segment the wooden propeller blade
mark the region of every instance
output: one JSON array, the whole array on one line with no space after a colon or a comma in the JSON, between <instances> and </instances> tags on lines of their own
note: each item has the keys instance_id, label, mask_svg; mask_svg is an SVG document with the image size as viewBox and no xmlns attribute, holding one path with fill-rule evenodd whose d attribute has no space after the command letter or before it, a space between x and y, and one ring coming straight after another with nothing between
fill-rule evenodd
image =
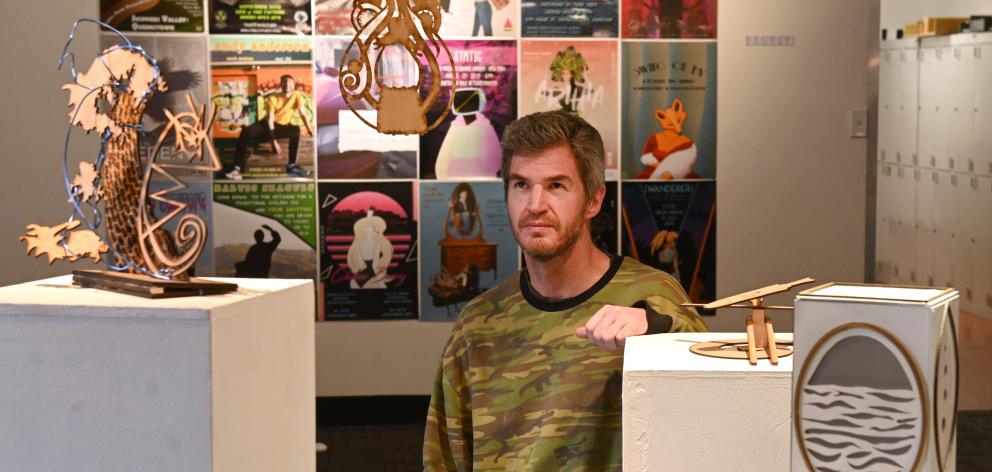
<instances>
[{"instance_id":1,"label":"wooden propeller blade","mask_svg":"<svg viewBox=\"0 0 992 472\"><path fill-rule=\"evenodd\" d=\"M703 305L703 309L712 309L721 308L737 304L743 302L790 290L796 286L814 282L814 279L808 277L788 283L770 285L762 288L728 297Z\"/></svg>"},{"instance_id":2,"label":"wooden propeller blade","mask_svg":"<svg viewBox=\"0 0 992 472\"><path fill-rule=\"evenodd\" d=\"M793 310L796 309L792 306L763 305L759 307L768 310ZM722 308L746 308L748 309L755 308L752 304L735 304L721 307ZM704 308L708 304L698 303L685 303L680 305L685 307Z\"/></svg>"}]
</instances>

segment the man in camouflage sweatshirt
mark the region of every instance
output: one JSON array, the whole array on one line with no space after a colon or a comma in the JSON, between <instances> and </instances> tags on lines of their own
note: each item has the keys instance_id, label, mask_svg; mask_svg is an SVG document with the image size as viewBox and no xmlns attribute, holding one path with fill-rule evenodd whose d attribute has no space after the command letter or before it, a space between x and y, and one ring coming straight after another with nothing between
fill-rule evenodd
<instances>
[{"instance_id":1,"label":"man in camouflage sweatshirt","mask_svg":"<svg viewBox=\"0 0 992 472\"><path fill-rule=\"evenodd\" d=\"M504 131L502 172L512 230L526 260L526 269L471 301L462 312L443 351L428 415L424 449L424 468L431 471L503 470L520 471L608 471L621 469L621 392L622 346L628 336L673 331L703 331L707 329L694 309L679 306L688 300L680 285L669 275L628 258L602 253L593 245L588 224L599 210L605 194L604 151L600 134L581 118L560 111L532 114L514 122Z\"/></svg>"}]
</instances>

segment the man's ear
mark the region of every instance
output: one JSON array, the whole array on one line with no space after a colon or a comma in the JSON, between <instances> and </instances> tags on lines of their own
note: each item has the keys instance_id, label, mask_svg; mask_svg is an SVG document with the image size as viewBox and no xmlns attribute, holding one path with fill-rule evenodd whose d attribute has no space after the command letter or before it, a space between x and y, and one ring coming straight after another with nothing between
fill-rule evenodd
<instances>
[{"instance_id":1,"label":"man's ear","mask_svg":"<svg viewBox=\"0 0 992 472\"><path fill-rule=\"evenodd\" d=\"M591 199L589 200L585 214L585 219L591 219L596 216L599 212L605 196L606 190L605 182L599 188L593 195Z\"/></svg>"}]
</instances>

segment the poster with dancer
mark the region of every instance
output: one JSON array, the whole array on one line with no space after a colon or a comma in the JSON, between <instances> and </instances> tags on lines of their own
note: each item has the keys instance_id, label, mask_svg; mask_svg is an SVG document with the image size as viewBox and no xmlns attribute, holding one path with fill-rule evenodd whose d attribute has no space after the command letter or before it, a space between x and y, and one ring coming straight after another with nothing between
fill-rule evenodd
<instances>
[{"instance_id":1,"label":"poster with dancer","mask_svg":"<svg viewBox=\"0 0 992 472\"><path fill-rule=\"evenodd\" d=\"M502 181L441 182L433 181L421 181L419 194L421 219L425 222L421 227L420 268L420 320L453 321L467 302L515 272L518 265L518 248L509 223Z\"/></svg>"},{"instance_id":2,"label":"poster with dancer","mask_svg":"<svg viewBox=\"0 0 992 472\"><path fill-rule=\"evenodd\" d=\"M621 0L622 19L622 37L627 38L676 38L717 39L717 0Z\"/></svg>"},{"instance_id":3,"label":"poster with dancer","mask_svg":"<svg viewBox=\"0 0 992 472\"><path fill-rule=\"evenodd\" d=\"M417 317L417 241L418 209L415 199L415 183L408 182L323 182L319 184L319 214L321 229L321 262L319 298L320 320L364 319L400 319Z\"/></svg>"},{"instance_id":4,"label":"poster with dancer","mask_svg":"<svg viewBox=\"0 0 992 472\"><path fill-rule=\"evenodd\" d=\"M211 100L215 107L215 116L212 128L214 145L224 168L215 175L217 179L240 180L244 178L278 178L283 177L312 178L314 155L314 108L309 40L302 38L250 38L236 40L228 38L211 38ZM240 62L240 58L257 59L261 57L268 58L265 62L251 62L235 66L224 64L228 62ZM270 50L279 50L282 58L273 62Z\"/></svg>"},{"instance_id":5,"label":"poster with dancer","mask_svg":"<svg viewBox=\"0 0 992 472\"><path fill-rule=\"evenodd\" d=\"M622 197L622 250L624 255L668 273L678 280L694 303L706 303L715 300L716 266L716 181L683 181L679 182L623 182L621 187Z\"/></svg>"},{"instance_id":6,"label":"poster with dancer","mask_svg":"<svg viewBox=\"0 0 992 472\"><path fill-rule=\"evenodd\" d=\"M500 140L504 128L517 117L517 54L516 41L453 40L446 42L455 62L455 76L454 98L444 119L437 127L420 138L420 175L422 179L457 179L475 177L497 177L502 155ZM427 123L433 123L449 105L453 75L450 65L441 64L442 90L434 106L427 114ZM425 91L430 85L428 79L423 85Z\"/></svg>"},{"instance_id":7,"label":"poster with dancer","mask_svg":"<svg viewBox=\"0 0 992 472\"><path fill-rule=\"evenodd\" d=\"M185 188L172 191L162 197L162 201L157 200L151 201L153 215L156 220L167 218L169 214L180 208L182 204L186 208L172 218L163 226L165 230L174 235L180 219L185 215L191 214L199 217L210 226L213 220L212 183L208 180L200 180L184 179ZM213 245L213 229L208 229L204 247L194 267L190 268L188 272L191 276L214 276ZM151 180L148 193L152 194L176 187L176 183L168 181Z\"/></svg>"},{"instance_id":8,"label":"poster with dancer","mask_svg":"<svg viewBox=\"0 0 992 472\"><path fill-rule=\"evenodd\" d=\"M616 180L618 176L618 145L619 141L618 122L618 90L616 82L616 73L618 69L618 55L616 43L607 41L546 41L524 40L520 46L521 73L520 80L520 116L542 111L564 110L583 118L599 131L604 141L607 180Z\"/></svg>"},{"instance_id":9,"label":"poster with dancer","mask_svg":"<svg viewBox=\"0 0 992 472\"><path fill-rule=\"evenodd\" d=\"M200 113L200 107L206 105L209 111L207 64L207 44L205 38L194 36L142 36L134 35L130 40L144 49L148 55L156 59L162 77L168 87L166 91L153 94L142 117L141 128L143 132L139 134L139 156L145 161L152 153L161 133L168 124L167 110L174 115L191 111L187 95L196 108L196 113ZM160 152L158 162L167 163L186 162L188 157L176 152L174 133L169 133ZM120 36L105 33L100 36L101 48L107 48L120 43ZM181 177L189 176L210 177L205 171L186 171L179 169L171 169L174 174Z\"/></svg>"},{"instance_id":10,"label":"poster with dancer","mask_svg":"<svg viewBox=\"0 0 992 472\"><path fill-rule=\"evenodd\" d=\"M309 35L312 31L311 0L209 0L210 34L270 34Z\"/></svg>"},{"instance_id":11,"label":"poster with dancer","mask_svg":"<svg viewBox=\"0 0 992 472\"><path fill-rule=\"evenodd\" d=\"M522 3L522 37L610 37L614 38L618 36L618 0L534 0Z\"/></svg>"},{"instance_id":12,"label":"poster with dancer","mask_svg":"<svg viewBox=\"0 0 992 472\"><path fill-rule=\"evenodd\" d=\"M227 277L314 279L317 275L317 220L315 212L315 184L311 182L272 181L268 182L213 182L213 230L215 275Z\"/></svg>"},{"instance_id":13,"label":"poster with dancer","mask_svg":"<svg viewBox=\"0 0 992 472\"><path fill-rule=\"evenodd\" d=\"M621 122L623 148L621 173L624 179L667 180L700 179L713 179L716 175L716 42L624 42L622 46Z\"/></svg>"},{"instance_id":14,"label":"poster with dancer","mask_svg":"<svg viewBox=\"0 0 992 472\"><path fill-rule=\"evenodd\" d=\"M123 32L146 32L153 33L170 32L184 32L200 33L204 31L204 9L202 0L100 0L100 15L101 21Z\"/></svg>"},{"instance_id":15,"label":"poster with dancer","mask_svg":"<svg viewBox=\"0 0 992 472\"><path fill-rule=\"evenodd\" d=\"M314 62L317 123L317 171L319 179L412 179L417 177L417 157L419 146L419 135L394 135L384 134L365 124L348 106L342 96L339 85L339 68L350 40L318 37ZM393 67L393 61L381 58L390 64L387 70L398 75L404 83L416 83L418 72L417 67ZM369 123L377 123L376 110L370 107L356 111ZM370 91L376 99L379 95L379 87L375 87ZM386 75L380 70L380 78ZM353 48L352 55L358 57Z\"/></svg>"}]
</instances>

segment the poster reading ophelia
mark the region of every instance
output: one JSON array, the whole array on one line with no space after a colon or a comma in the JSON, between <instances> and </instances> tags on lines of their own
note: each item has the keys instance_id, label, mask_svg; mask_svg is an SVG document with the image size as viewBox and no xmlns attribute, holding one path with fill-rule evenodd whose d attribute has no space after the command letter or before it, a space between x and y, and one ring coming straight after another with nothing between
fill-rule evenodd
<instances>
[{"instance_id":1,"label":"poster reading ophelia","mask_svg":"<svg viewBox=\"0 0 992 472\"><path fill-rule=\"evenodd\" d=\"M412 182L352 182L332 183L320 183L319 192L321 230L321 297L320 304L321 320L344 319L374 319L415 318L417 314L417 268L416 255L417 215Z\"/></svg>"},{"instance_id":2,"label":"poster reading ophelia","mask_svg":"<svg viewBox=\"0 0 992 472\"><path fill-rule=\"evenodd\" d=\"M543 111L564 110L585 119L599 131L604 141L607 180L615 180L617 176L618 160L618 120L617 116L618 90L615 82L618 61L616 43L609 41L546 41L526 40L521 42L520 116Z\"/></svg>"},{"instance_id":3,"label":"poster reading ophelia","mask_svg":"<svg viewBox=\"0 0 992 472\"><path fill-rule=\"evenodd\" d=\"M690 182L623 182L621 187L622 197L622 246L623 254L668 273L678 280L694 303L706 303L715 300L715 265L716 181L694 181Z\"/></svg>"},{"instance_id":4,"label":"poster reading ophelia","mask_svg":"<svg viewBox=\"0 0 992 472\"><path fill-rule=\"evenodd\" d=\"M627 42L622 45L622 143L622 176L626 179L665 180L711 179L716 177L716 43L683 42L669 43Z\"/></svg>"}]
</instances>

